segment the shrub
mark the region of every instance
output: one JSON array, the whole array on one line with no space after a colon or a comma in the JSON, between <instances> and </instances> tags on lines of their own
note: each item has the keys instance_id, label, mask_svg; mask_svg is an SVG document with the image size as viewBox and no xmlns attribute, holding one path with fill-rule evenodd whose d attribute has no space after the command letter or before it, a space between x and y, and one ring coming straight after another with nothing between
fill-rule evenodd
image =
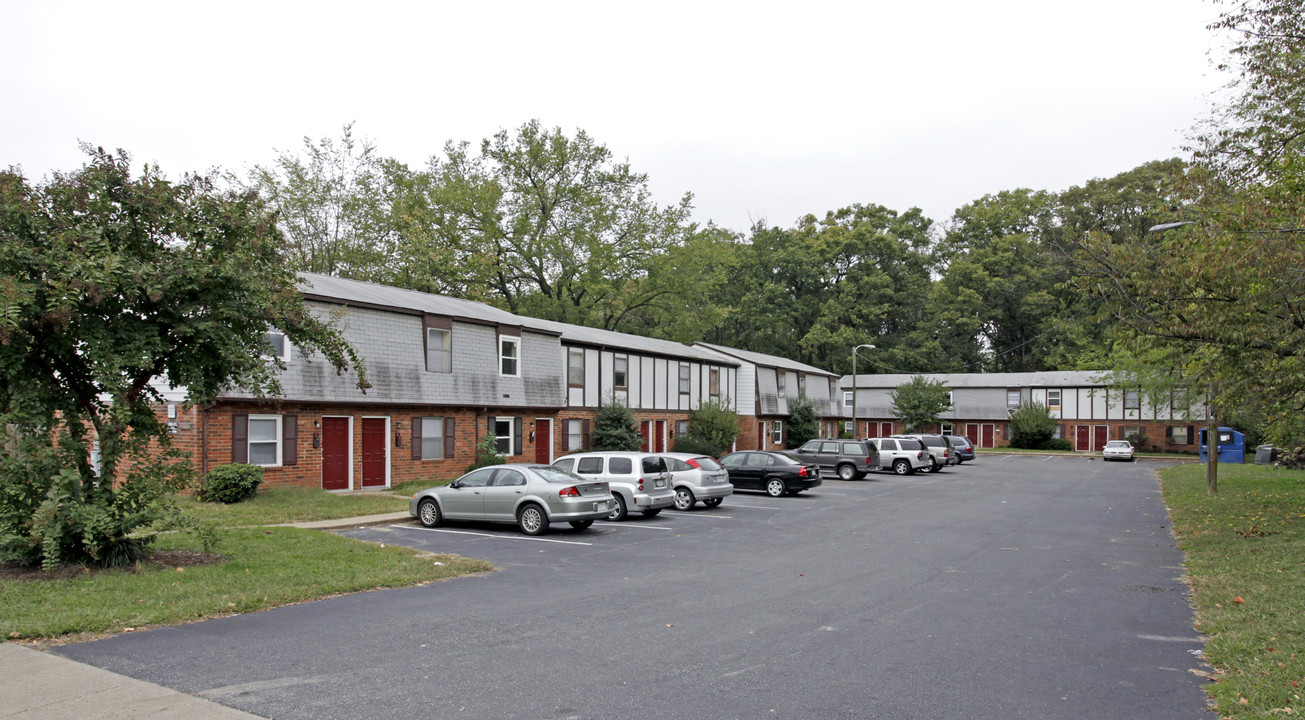
<instances>
[{"instance_id":1,"label":"shrub","mask_svg":"<svg viewBox=\"0 0 1305 720\"><path fill-rule=\"evenodd\" d=\"M486 466L505 463L505 458L498 452L497 437L491 433L486 433L476 445L475 459L471 465L467 468L467 472Z\"/></svg>"},{"instance_id":2,"label":"shrub","mask_svg":"<svg viewBox=\"0 0 1305 720\"><path fill-rule=\"evenodd\" d=\"M699 408L690 412L688 418L691 435L708 444L712 451L708 453L714 457L722 456L736 440L739 433L739 421L737 413L729 408L728 399L723 398L702 403Z\"/></svg>"},{"instance_id":3,"label":"shrub","mask_svg":"<svg viewBox=\"0 0 1305 720\"><path fill-rule=\"evenodd\" d=\"M1009 413L1011 433L1010 447L1020 449L1040 449L1046 447L1046 443L1053 438L1058 424L1056 419L1050 415L1045 405L1037 402L1023 403Z\"/></svg>"},{"instance_id":4,"label":"shrub","mask_svg":"<svg viewBox=\"0 0 1305 720\"><path fill-rule=\"evenodd\" d=\"M673 448L675 452L681 452L708 455L714 457L718 456L718 450L714 444L704 439L692 434L687 434L676 438Z\"/></svg>"},{"instance_id":5,"label":"shrub","mask_svg":"<svg viewBox=\"0 0 1305 720\"><path fill-rule=\"evenodd\" d=\"M1073 446L1068 440L1061 438L1052 438L1045 443L1044 443L1043 449L1060 451L1073 451Z\"/></svg>"},{"instance_id":6,"label":"shrub","mask_svg":"<svg viewBox=\"0 0 1305 720\"><path fill-rule=\"evenodd\" d=\"M1301 470L1305 469L1305 448L1297 447L1294 450L1282 452L1278 459L1276 464L1282 468L1294 470Z\"/></svg>"},{"instance_id":7,"label":"shrub","mask_svg":"<svg viewBox=\"0 0 1305 720\"><path fill-rule=\"evenodd\" d=\"M593 424L592 439L593 449L603 451L629 451L638 450L643 442L639 434L632 411L625 403L613 395L600 408Z\"/></svg>"},{"instance_id":8,"label":"shrub","mask_svg":"<svg viewBox=\"0 0 1305 720\"><path fill-rule=\"evenodd\" d=\"M196 495L201 501L228 504L234 504L253 498L263 479L263 469L258 466L246 464L225 464L213 468L205 477Z\"/></svg>"},{"instance_id":9,"label":"shrub","mask_svg":"<svg viewBox=\"0 0 1305 720\"><path fill-rule=\"evenodd\" d=\"M819 433L819 421L816 415L814 405L808 398L797 398L789 402L790 411L787 444L792 448L800 447L808 441L817 437Z\"/></svg>"}]
</instances>

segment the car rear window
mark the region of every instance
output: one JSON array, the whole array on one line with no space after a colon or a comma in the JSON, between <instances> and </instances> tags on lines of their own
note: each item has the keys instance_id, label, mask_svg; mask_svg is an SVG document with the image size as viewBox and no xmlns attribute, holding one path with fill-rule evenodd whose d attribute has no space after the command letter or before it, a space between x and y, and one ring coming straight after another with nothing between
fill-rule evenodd
<instances>
[{"instance_id":1,"label":"car rear window","mask_svg":"<svg viewBox=\"0 0 1305 720\"><path fill-rule=\"evenodd\" d=\"M902 450L919 450L923 449L923 445L918 440L909 438L902 438L897 440Z\"/></svg>"},{"instance_id":2,"label":"car rear window","mask_svg":"<svg viewBox=\"0 0 1305 720\"><path fill-rule=\"evenodd\" d=\"M633 462L631 458L625 457L612 457L608 459L608 469L611 474L628 475L632 473L633 467Z\"/></svg>"},{"instance_id":3,"label":"car rear window","mask_svg":"<svg viewBox=\"0 0 1305 720\"><path fill-rule=\"evenodd\" d=\"M941 436L927 436L922 438L922 442L929 447L945 447L948 445Z\"/></svg>"},{"instance_id":4,"label":"car rear window","mask_svg":"<svg viewBox=\"0 0 1305 720\"><path fill-rule=\"evenodd\" d=\"M721 465L713 458L705 456L695 457L694 459L702 470L709 471L717 471L723 469Z\"/></svg>"},{"instance_id":5,"label":"car rear window","mask_svg":"<svg viewBox=\"0 0 1305 720\"><path fill-rule=\"evenodd\" d=\"M807 464L806 461L786 453L775 453L773 456L777 465L803 465Z\"/></svg>"},{"instance_id":6,"label":"car rear window","mask_svg":"<svg viewBox=\"0 0 1305 720\"><path fill-rule=\"evenodd\" d=\"M654 457L644 457L642 460L642 472L645 474L663 472L666 468L664 461L659 455Z\"/></svg>"},{"instance_id":7,"label":"car rear window","mask_svg":"<svg viewBox=\"0 0 1305 720\"><path fill-rule=\"evenodd\" d=\"M547 482L569 484L579 481L583 481L583 479L571 473L555 467L536 467L532 468L535 473Z\"/></svg>"},{"instance_id":8,"label":"car rear window","mask_svg":"<svg viewBox=\"0 0 1305 720\"><path fill-rule=\"evenodd\" d=\"M844 455L857 456L864 456L867 454L864 446L860 443L852 443L846 442L842 444Z\"/></svg>"}]
</instances>

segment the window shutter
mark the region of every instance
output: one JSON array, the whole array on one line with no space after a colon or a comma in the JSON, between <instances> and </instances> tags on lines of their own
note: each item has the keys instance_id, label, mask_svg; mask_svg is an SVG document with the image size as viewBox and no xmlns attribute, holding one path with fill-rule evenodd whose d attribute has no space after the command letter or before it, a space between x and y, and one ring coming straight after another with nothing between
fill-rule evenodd
<instances>
[{"instance_id":1,"label":"window shutter","mask_svg":"<svg viewBox=\"0 0 1305 720\"><path fill-rule=\"evenodd\" d=\"M232 419L232 463L248 463L248 414L233 414Z\"/></svg>"},{"instance_id":2,"label":"window shutter","mask_svg":"<svg viewBox=\"0 0 1305 720\"><path fill-rule=\"evenodd\" d=\"M590 420L586 419L582 421L582 447L587 450L591 448L590 424Z\"/></svg>"},{"instance_id":3,"label":"window shutter","mask_svg":"<svg viewBox=\"0 0 1305 720\"><path fill-rule=\"evenodd\" d=\"M444 459L453 459L455 451L455 418L448 417L444 419Z\"/></svg>"},{"instance_id":4,"label":"window shutter","mask_svg":"<svg viewBox=\"0 0 1305 720\"><path fill-rule=\"evenodd\" d=\"M514 417L514 447L516 451L515 455L524 455L524 450L522 440L522 429L523 423L521 417Z\"/></svg>"},{"instance_id":5,"label":"window shutter","mask_svg":"<svg viewBox=\"0 0 1305 720\"><path fill-rule=\"evenodd\" d=\"M423 421L421 417L414 417L411 422L411 460L422 460L422 423Z\"/></svg>"},{"instance_id":6,"label":"window shutter","mask_svg":"<svg viewBox=\"0 0 1305 720\"><path fill-rule=\"evenodd\" d=\"M1186 432L1186 444L1193 444L1194 426L1188 425Z\"/></svg>"},{"instance_id":7,"label":"window shutter","mask_svg":"<svg viewBox=\"0 0 1305 720\"><path fill-rule=\"evenodd\" d=\"M284 415L282 419L282 439L283 443L282 456L282 464L286 466L292 466L297 464L297 415Z\"/></svg>"}]
</instances>

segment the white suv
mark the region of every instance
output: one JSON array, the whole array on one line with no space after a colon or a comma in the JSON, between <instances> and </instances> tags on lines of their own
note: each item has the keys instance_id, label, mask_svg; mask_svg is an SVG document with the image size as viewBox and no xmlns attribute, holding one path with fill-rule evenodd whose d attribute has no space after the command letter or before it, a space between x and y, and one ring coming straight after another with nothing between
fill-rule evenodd
<instances>
[{"instance_id":1,"label":"white suv","mask_svg":"<svg viewBox=\"0 0 1305 720\"><path fill-rule=\"evenodd\" d=\"M889 437L891 438L869 438L879 451L879 461L881 469L890 469L898 475L912 474L918 470L928 470L931 466L931 456L919 440L912 438Z\"/></svg>"},{"instance_id":2,"label":"white suv","mask_svg":"<svg viewBox=\"0 0 1305 720\"><path fill-rule=\"evenodd\" d=\"M607 481L616 504L607 520L624 520L630 512L640 511L645 516L653 516L674 504L674 492L670 480L671 474L661 456L653 453L633 451L595 451L567 455L555 461L554 466L588 479Z\"/></svg>"}]
</instances>

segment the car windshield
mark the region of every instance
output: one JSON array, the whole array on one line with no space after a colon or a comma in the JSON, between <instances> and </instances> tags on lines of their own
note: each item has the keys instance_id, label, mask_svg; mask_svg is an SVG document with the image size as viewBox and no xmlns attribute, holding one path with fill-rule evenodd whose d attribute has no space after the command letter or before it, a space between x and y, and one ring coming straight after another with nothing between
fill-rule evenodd
<instances>
[{"instance_id":1,"label":"car windshield","mask_svg":"<svg viewBox=\"0 0 1305 720\"><path fill-rule=\"evenodd\" d=\"M556 467L544 466L536 466L531 468L535 474L550 483L564 483L569 484L577 482L590 482L576 475Z\"/></svg>"},{"instance_id":2,"label":"car windshield","mask_svg":"<svg viewBox=\"0 0 1305 720\"><path fill-rule=\"evenodd\" d=\"M1116 448L1127 448L1132 446L1126 441L1110 441L1107 443L1107 447Z\"/></svg>"}]
</instances>

